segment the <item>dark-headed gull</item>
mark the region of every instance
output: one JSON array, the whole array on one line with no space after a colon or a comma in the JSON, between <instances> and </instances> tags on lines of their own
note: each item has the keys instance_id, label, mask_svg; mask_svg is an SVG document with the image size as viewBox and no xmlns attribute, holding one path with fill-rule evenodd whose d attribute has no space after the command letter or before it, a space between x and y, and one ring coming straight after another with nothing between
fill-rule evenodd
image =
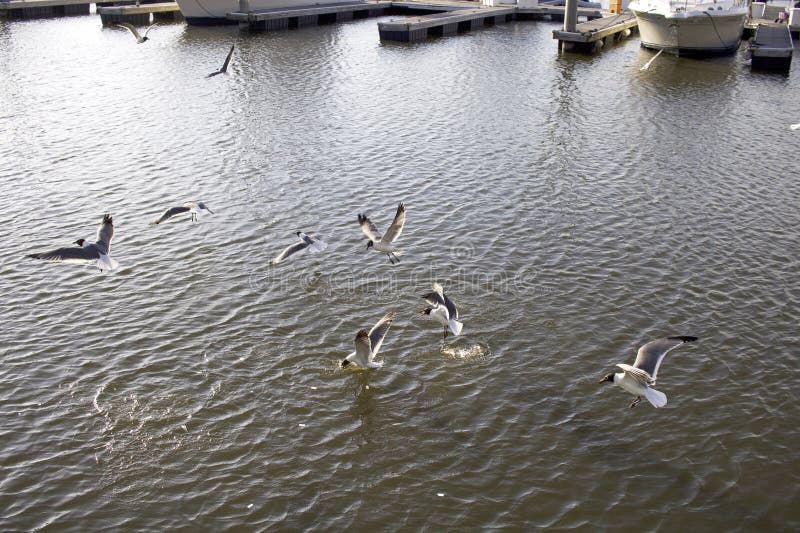
<instances>
[{"instance_id":1,"label":"dark-headed gull","mask_svg":"<svg viewBox=\"0 0 800 533\"><path fill-rule=\"evenodd\" d=\"M102 271L107 270L112 270L118 267L118 262L109 256L114 231L112 218L109 214L105 214L97 231L96 242L90 243L84 239L79 239L73 243L79 246L61 248L48 252L31 254L27 257L48 261L70 263L83 263L96 262L97 267Z\"/></svg>"},{"instance_id":2,"label":"dark-headed gull","mask_svg":"<svg viewBox=\"0 0 800 533\"><path fill-rule=\"evenodd\" d=\"M389 311L368 333L364 328L357 333L355 340L355 346L356 350L350 354L341 362L341 366L345 367L350 364L354 364L362 368L379 368L383 366L383 362L376 362L374 359L380 349L391 324L394 315L394 311Z\"/></svg>"},{"instance_id":3,"label":"dark-headed gull","mask_svg":"<svg viewBox=\"0 0 800 533\"><path fill-rule=\"evenodd\" d=\"M458 310L453 302L444 292L442 286L438 283L433 283L433 291L422 296L431 306L422 310L421 314L427 315L441 324L444 328L443 338L447 338L448 328L455 336L459 336L464 325L457 320L459 316Z\"/></svg>"},{"instance_id":4,"label":"dark-headed gull","mask_svg":"<svg viewBox=\"0 0 800 533\"><path fill-rule=\"evenodd\" d=\"M221 74L226 73L232 57L236 45L232 45L221 68L218 70L207 75L206 77L209 78Z\"/></svg>"},{"instance_id":5,"label":"dark-headed gull","mask_svg":"<svg viewBox=\"0 0 800 533\"><path fill-rule=\"evenodd\" d=\"M652 341L640 347L634 365L620 364L615 365L624 371L620 373L608 373L599 383L609 382L617 385L637 397L629 406L634 408L641 400L643 395L656 409L667 405L667 398L665 394L652 388L656 382L657 372L662 361L666 354L676 347L688 342L696 341L698 337L690 336L675 336Z\"/></svg>"},{"instance_id":6,"label":"dark-headed gull","mask_svg":"<svg viewBox=\"0 0 800 533\"><path fill-rule=\"evenodd\" d=\"M394 264L400 261L397 255L402 252L392 244L400 235L403 229L405 218L405 209L403 203L399 203L394 220L385 234L381 236L375 226L366 215L359 214L358 219L362 232L366 235L369 240L367 244L367 249L373 248L377 251L382 252L387 254L391 263Z\"/></svg>"},{"instance_id":7,"label":"dark-headed gull","mask_svg":"<svg viewBox=\"0 0 800 533\"><path fill-rule=\"evenodd\" d=\"M191 214L191 221L197 221L202 211L207 211L208 213L215 214L202 202L187 202L181 206L172 207L166 210L155 220L150 224L157 225L180 214L187 213Z\"/></svg>"},{"instance_id":8,"label":"dark-headed gull","mask_svg":"<svg viewBox=\"0 0 800 533\"><path fill-rule=\"evenodd\" d=\"M299 231L295 233L300 239L300 241L290 245L286 248L276 257L272 260L272 264L277 264L295 253L307 248L311 252L319 252L324 251L327 247L326 243L316 238L308 236L308 235Z\"/></svg>"},{"instance_id":9,"label":"dark-headed gull","mask_svg":"<svg viewBox=\"0 0 800 533\"><path fill-rule=\"evenodd\" d=\"M119 27L126 29L133 34L137 41L137 44L141 44L149 40L148 33L156 24L149 26L146 30L143 36L137 30L131 23L121 22L116 24Z\"/></svg>"}]
</instances>

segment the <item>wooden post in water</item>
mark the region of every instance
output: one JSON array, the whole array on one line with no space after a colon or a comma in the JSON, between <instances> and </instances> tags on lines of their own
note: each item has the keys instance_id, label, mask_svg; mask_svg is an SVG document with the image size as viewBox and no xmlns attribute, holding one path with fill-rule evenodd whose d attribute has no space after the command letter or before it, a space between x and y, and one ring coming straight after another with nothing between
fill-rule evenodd
<instances>
[{"instance_id":1,"label":"wooden post in water","mask_svg":"<svg viewBox=\"0 0 800 533\"><path fill-rule=\"evenodd\" d=\"M577 24L577 12L578 4L577 0L566 0L565 5L563 30L566 32L575 32ZM566 46L566 41L561 41L562 52L564 51Z\"/></svg>"}]
</instances>

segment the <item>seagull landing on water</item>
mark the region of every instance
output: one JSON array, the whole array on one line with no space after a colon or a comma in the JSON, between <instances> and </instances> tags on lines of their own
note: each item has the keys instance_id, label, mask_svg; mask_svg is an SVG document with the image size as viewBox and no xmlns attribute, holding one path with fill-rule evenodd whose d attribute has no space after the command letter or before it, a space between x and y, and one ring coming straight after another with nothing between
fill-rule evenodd
<instances>
[{"instance_id":1,"label":"seagull landing on water","mask_svg":"<svg viewBox=\"0 0 800 533\"><path fill-rule=\"evenodd\" d=\"M109 256L112 238L114 233L112 218L109 214L105 214L98 229L95 243L90 243L84 239L79 239L73 243L79 246L61 248L48 252L31 254L27 257L48 261L70 263L88 263L95 262L100 271L112 270L118 267L118 262Z\"/></svg>"},{"instance_id":2,"label":"seagull landing on water","mask_svg":"<svg viewBox=\"0 0 800 533\"><path fill-rule=\"evenodd\" d=\"M199 218L202 212L206 211L211 214L215 214L202 202L186 202L185 204L167 209L162 215L151 223L151 225L157 225L171 218L184 213L189 213L191 217L191 221L196 222Z\"/></svg>"},{"instance_id":3,"label":"seagull landing on water","mask_svg":"<svg viewBox=\"0 0 800 533\"><path fill-rule=\"evenodd\" d=\"M616 365L622 369L623 373L609 373L598 383L611 382L637 397L629 406L634 408L641 400L643 395L656 408L664 407L667 403L667 398L665 394L652 388L655 384L657 372L662 361L666 354L676 347L688 342L696 341L698 337L690 336L674 336L653 341L642 346L639 350L633 366L625 364Z\"/></svg>"},{"instance_id":4,"label":"seagull landing on water","mask_svg":"<svg viewBox=\"0 0 800 533\"><path fill-rule=\"evenodd\" d=\"M361 368L379 368L383 366L383 362L375 362L374 359L381 347L393 319L394 311L389 311L368 333L364 328L357 333L355 340L355 345L356 351L351 353L340 363L341 367L345 367L351 364L354 364Z\"/></svg>"},{"instance_id":5,"label":"seagull landing on water","mask_svg":"<svg viewBox=\"0 0 800 533\"><path fill-rule=\"evenodd\" d=\"M226 73L232 57L236 45L232 45L222 66L219 70L211 73L206 76L208 78L221 74Z\"/></svg>"},{"instance_id":6,"label":"seagull landing on water","mask_svg":"<svg viewBox=\"0 0 800 533\"><path fill-rule=\"evenodd\" d=\"M288 246L276 257L270 262L273 264L277 264L295 253L307 248L311 252L323 252L327 247L327 243L299 231L295 233L300 239L300 241Z\"/></svg>"},{"instance_id":7,"label":"seagull landing on water","mask_svg":"<svg viewBox=\"0 0 800 533\"><path fill-rule=\"evenodd\" d=\"M380 236L376 227L366 215L359 214L358 219L362 232L369 238L366 248L374 248L376 251L385 253L389 256L390 263L395 264L400 262L398 255L402 252L392 244L400 235L403 229L405 218L405 211L404 204L401 202L398 206L394 220L384 235Z\"/></svg>"},{"instance_id":8,"label":"seagull landing on water","mask_svg":"<svg viewBox=\"0 0 800 533\"><path fill-rule=\"evenodd\" d=\"M132 24L124 22L116 23L116 26L126 29L133 34L137 41L137 44L141 44L149 40L148 33L156 24L149 26L146 30L143 37L138 31Z\"/></svg>"},{"instance_id":9,"label":"seagull landing on water","mask_svg":"<svg viewBox=\"0 0 800 533\"><path fill-rule=\"evenodd\" d=\"M437 283L433 283L433 292L421 296L432 306L422 310L421 314L427 315L440 323L443 327L443 338L446 338L449 330L456 336L460 335L463 327L462 323L458 321L459 315L457 308L450 298L445 294L441 285Z\"/></svg>"}]
</instances>

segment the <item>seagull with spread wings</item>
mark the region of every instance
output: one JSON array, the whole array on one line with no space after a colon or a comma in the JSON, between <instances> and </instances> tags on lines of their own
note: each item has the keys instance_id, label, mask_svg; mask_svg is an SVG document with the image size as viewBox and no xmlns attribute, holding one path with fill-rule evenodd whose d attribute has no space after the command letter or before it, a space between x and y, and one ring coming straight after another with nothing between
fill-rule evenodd
<instances>
[{"instance_id":1,"label":"seagull with spread wings","mask_svg":"<svg viewBox=\"0 0 800 533\"><path fill-rule=\"evenodd\" d=\"M105 214L98 229L95 242L91 243L84 239L79 239L73 243L79 246L60 248L49 252L30 254L28 257L45 261L82 264L95 262L100 271L112 270L118 267L118 262L109 256L114 229L112 219L109 214Z\"/></svg>"},{"instance_id":2,"label":"seagull with spread wings","mask_svg":"<svg viewBox=\"0 0 800 533\"><path fill-rule=\"evenodd\" d=\"M220 69L205 76L208 78L221 74L226 73L232 57L236 45L232 45L222 66Z\"/></svg>"},{"instance_id":3,"label":"seagull with spread wings","mask_svg":"<svg viewBox=\"0 0 800 533\"><path fill-rule=\"evenodd\" d=\"M158 218L151 223L151 225L157 225L180 214L189 213L192 221L197 222L202 212L207 211L208 213L215 214L202 202L197 202L193 201L184 203L182 206L177 206L169 208L162 213Z\"/></svg>"},{"instance_id":4,"label":"seagull with spread wings","mask_svg":"<svg viewBox=\"0 0 800 533\"><path fill-rule=\"evenodd\" d=\"M457 320L459 316L458 310L452 300L444 293L443 288L439 283L433 283L433 291L422 296L431 306L422 310L421 314L429 316L440 323L444 329L443 338L446 338L449 330L456 336L460 335L463 327L463 324Z\"/></svg>"},{"instance_id":5,"label":"seagull with spread wings","mask_svg":"<svg viewBox=\"0 0 800 533\"><path fill-rule=\"evenodd\" d=\"M273 264L277 264L296 253L307 248L312 253L324 251L328 245L320 239L311 236L299 231L295 233L300 239L300 241L292 244L287 247L276 257L270 262Z\"/></svg>"},{"instance_id":6,"label":"seagull with spread wings","mask_svg":"<svg viewBox=\"0 0 800 533\"><path fill-rule=\"evenodd\" d=\"M361 329L357 334L355 340L355 350L339 363L343 367L353 364L361 368L379 368L383 366L383 361L377 362L374 360L382 345L393 319L394 311L389 311L368 333L366 329Z\"/></svg>"},{"instance_id":7,"label":"seagull with spread wings","mask_svg":"<svg viewBox=\"0 0 800 533\"><path fill-rule=\"evenodd\" d=\"M405 221L405 208L403 203L401 202L398 207L393 221L386 233L381 236L376 227L366 215L358 214L358 221L362 231L369 240L366 246L367 249L372 248L379 252L385 253L389 256L390 263L395 264L400 262L398 255L402 252L392 244L401 235Z\"/></svg>"},{"instance_id":8,"label":"seagull with spread wings","mask_svg":"<svg viewBox=\"0 0 800 533\"><path fill-rule=\"evenodd\" d=\"M665 394L650 387L655 386L657 373L660 365L667 353L684 343L696 341L698 337L690 336L675 336L656 340L643 345L639 350L633 366L622 364L616 364L623 372L606 374L599 383L609 382L617 385L637 397L629 406L634 407L641 401L643 396L656 408L664 407L667 403L667 398Z\"/></svg>"},{"instance_id":9,"label":"seagull with spread wings","mask_svg":"<svg viewBox=\"0 0 800 533\"><path fill-rule=\"evenodd\" d=\"M145 31L143 37L138 31L132 24L124 22L116 23L116 26L123 28L127 30L136 38L137 44L142 44L149 40L148 34L150 31L156 24L149 26Z\"/></svg>"}]
</instances>

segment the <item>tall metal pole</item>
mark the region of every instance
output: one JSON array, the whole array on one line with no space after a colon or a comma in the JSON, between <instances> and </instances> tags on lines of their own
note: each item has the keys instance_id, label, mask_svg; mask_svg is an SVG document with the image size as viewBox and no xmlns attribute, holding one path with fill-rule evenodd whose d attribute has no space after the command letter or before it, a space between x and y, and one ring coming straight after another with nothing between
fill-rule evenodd
<instances>
[{"instance_id":1,"label":"tall metal pole","mask_svg":"<svg viewBox=\"0 0 800 533\"><path fill-rule=\"evenodd\" d=\"M575 32L576 28L578 15L577 16L578 0L566 0L564 16L564 31L571 32Z\"/></svg>"}]
</instances>

